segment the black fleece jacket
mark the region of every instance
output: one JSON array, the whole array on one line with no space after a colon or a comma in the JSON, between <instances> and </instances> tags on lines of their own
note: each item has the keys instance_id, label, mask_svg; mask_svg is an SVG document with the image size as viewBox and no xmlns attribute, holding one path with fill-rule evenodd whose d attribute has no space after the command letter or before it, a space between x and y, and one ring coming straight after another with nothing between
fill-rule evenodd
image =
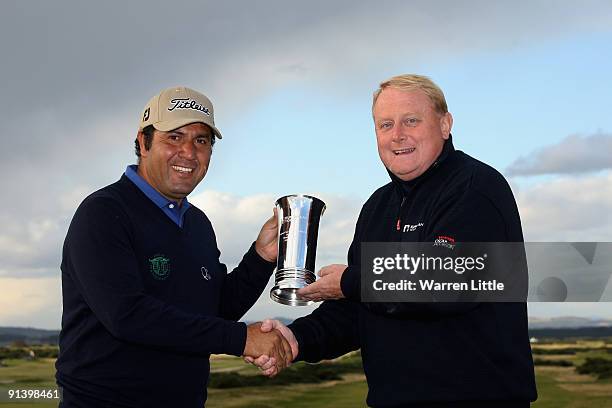
<instances>
[{"instance_id":1,"label":"black fleece jacket","mask_svg":"<svg viewBox=\"0 0 612 408\"><path fill-rule=\"evenodd\" d=\"M310 315L298 319L289 326L295 334L300 346L299 359L314 362L339 356L360 347L369 389L367 403L376 407L413 406L426 407L521 407L537 397L527 326L526 303L366 303L360 302L360 247L362 242L432 242L441 237L459 242L522 242L523 238L518 210L509 186L501 174L489 166L455 149L450 138L445 144L442 152L434 164L418 178L405 182L391 174L392 182L378 189L363 206L356 226L355 235L348 254L348 267L343 274L341 288L347 299L325 302Z\"/></svg>"}]
</instances>

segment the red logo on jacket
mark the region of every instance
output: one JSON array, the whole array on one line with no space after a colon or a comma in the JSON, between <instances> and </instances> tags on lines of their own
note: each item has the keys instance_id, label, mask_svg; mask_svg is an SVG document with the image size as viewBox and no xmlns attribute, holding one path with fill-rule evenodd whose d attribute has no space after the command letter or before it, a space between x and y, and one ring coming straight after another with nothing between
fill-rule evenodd
<instances>
[{"instance_id":1,"label":"red logo on jacket","mask_svg":"<svg viewBox=\"0 0 612 408\"><path fill-rule=\"evenodd\" d=\"M434 246L441 246L446 247L450 249L454 249L455 245L455 239L452 237L443 235L439 235L434 241Z\"/></svg>"}]
</instances>

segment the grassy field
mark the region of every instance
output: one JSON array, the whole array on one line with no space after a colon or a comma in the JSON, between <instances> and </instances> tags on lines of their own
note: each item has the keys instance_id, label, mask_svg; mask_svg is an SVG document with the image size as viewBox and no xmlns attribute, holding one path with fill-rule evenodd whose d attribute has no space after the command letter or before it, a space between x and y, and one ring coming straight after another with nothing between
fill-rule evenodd
<instances>
[{"instance_id":1,"label":"grassy field","mask_svg":"<svg viewBox=\"0 0 612 408\"><path fill-rule=\"evenodd\" d=\"M580 342L558 342L534 345L534 358L541 360L556 361L569 361L574 366L536 366L536 373L539 397L538 401L532 404L532 408L612 408L612 379L598 379L594 376L578 374L574 367L584 363L587 358L602 358L612 360L611 344L602 341L594 342L578 341ZM269 408L291 406L295 408L340 407L365 407L365 399L367 388L363 374L355 372L349 372L341 375L338 379L319 383L263 386L251 386L235 388L209 388L209 398L206 406L212 408L220 407ZM0 408L57 407L57 400L9 400L8 390L25 389L55 389L53 358L43 358L30 361L22 359L3 359L0 368ZM237 372L243 376L258 375L257 369L244 363L240 358L224 356L215 356L211 362L212 376L222 376L226 373ZM352 356L342 362L358 361L359 356ZM299 369L303 364L299 363L293 366Z\"/></svg>"}]
</instances>

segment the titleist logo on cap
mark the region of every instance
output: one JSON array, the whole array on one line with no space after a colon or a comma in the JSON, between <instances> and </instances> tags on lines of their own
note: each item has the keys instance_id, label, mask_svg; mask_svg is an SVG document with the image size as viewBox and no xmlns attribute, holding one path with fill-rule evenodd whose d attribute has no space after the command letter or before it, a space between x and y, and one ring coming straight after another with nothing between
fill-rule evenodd
<instances>
[{"instance_id":1,"label":"titleist logo on cap","mask_svg":"<svg viewBox=\"0 0 612 408\"><path fill-rule=\"evenodd\" d=\"M172 111L176 109L190 109L200 111L204 113L205 115L210 116L210 112L209 109L196 101L190 98L176 98L169 101L173 106L168 107L168 111Z\"/></svg>"}]
</instances>

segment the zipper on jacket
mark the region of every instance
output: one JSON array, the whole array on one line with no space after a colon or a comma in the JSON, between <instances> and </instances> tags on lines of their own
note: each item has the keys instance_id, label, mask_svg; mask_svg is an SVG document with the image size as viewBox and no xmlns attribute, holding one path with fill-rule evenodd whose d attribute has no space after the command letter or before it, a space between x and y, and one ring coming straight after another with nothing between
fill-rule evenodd
<instances>
[{"instance_id":1,"label":"zipper on jacket","mask_svg":"<svg viewBox=\"0 0 612 408\"><path fill-rule=\"evenodd\" d=\"M399 210L398 214L396 227L396 231L400 231L401 227L401 220L402 210L407 197L403 196L402 199Z\"/></svg>"}]
</instances>

